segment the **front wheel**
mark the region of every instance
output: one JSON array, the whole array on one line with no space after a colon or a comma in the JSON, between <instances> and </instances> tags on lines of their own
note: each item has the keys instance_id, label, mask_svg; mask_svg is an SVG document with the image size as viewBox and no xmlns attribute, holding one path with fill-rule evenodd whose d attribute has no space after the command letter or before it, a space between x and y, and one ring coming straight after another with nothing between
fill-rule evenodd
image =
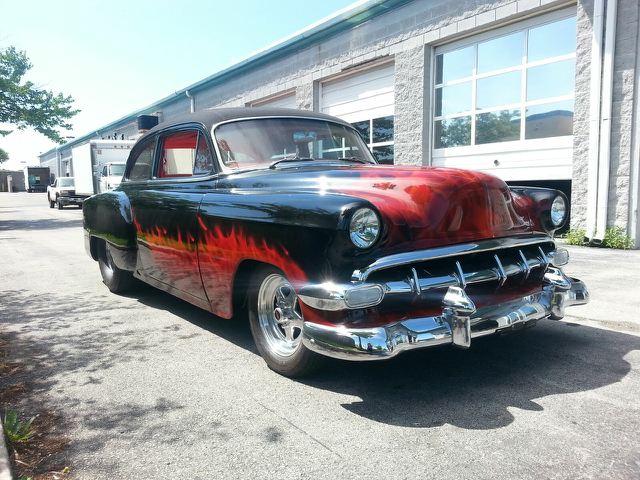
<instances>
[{"instance_id":1,"label":"front wheel","mask_svg":"<svg viewBox=\"0 0 640 480\"><path fill-rule=\"evenodd\" d=\"M112 293L124 293L134 288L136 284L136 280L133 276L132 272L118 268L113 261L113 258L105 241L100 241L98 245L98 261L101 274L103 279L103 283L107 286Z\"/></svg>"},{"instance_id":2,"label":"front wheel","mask_svg":"<svg viewBox=\"0 0 640 480\"><path fill-rule=\"evenodd\" d=\"M315 370L319 363L319 356L306 348L302 342L303 319L298 302L297 296L291 284L280 271L272 267L263 267L254 274L248 296L248 304L250 328L257 348L260 354L271 369L285 376L292 377L301 377Z\"/></svg>"}]
</instances>

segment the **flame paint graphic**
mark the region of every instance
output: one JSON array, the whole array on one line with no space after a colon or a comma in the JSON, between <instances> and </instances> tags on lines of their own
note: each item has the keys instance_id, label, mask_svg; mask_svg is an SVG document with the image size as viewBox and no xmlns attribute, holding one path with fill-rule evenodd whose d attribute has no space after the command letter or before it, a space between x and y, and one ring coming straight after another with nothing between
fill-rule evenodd
<instances>
[{"instance_id":1,"label":"flame paint graphic","mask_svg":"<svg viewBox=\"0 0 640 480\"><path fill-rule=\"evenodd\" d=\"M138 240L149 248L153 264L148 272L152 276L168 279L174 287L195 295L204 288L213 313L225 318L232 318L232 294L234 277L241 262L245 260L253 260L265 263L282 270L294 287L307 280L307 275L290 256L286 248L268 243L265 239L258 239L247 234L243 228L232 226L227 232L218 225L208 225L198 214L198 241L191 233L183 234L178 230L174 236L170 235L166 228L156 226L144 229L135 217L134 223L138 236Z\"/></svg>"},{"instance_id":2,"label":"flame paint graphic","mask_svg":"<svg viewBox=\"0 0 640 480\"><path fill-rule=\"evenodd\" d=\"M199 256L203 282L213 310L217 315L227 318L232 317L232 290L235 274L240 263L245 260L253 260L265 263L282 270L291 283L295 286L308 280L306 274L290 256L286 248L270 244L264 239L257 239L247 234L243 229L234 226L226 233L218 224L210 228L199 215L198 220L202 234L202 241L199 245Z\"/></svg>"}]
</instances>

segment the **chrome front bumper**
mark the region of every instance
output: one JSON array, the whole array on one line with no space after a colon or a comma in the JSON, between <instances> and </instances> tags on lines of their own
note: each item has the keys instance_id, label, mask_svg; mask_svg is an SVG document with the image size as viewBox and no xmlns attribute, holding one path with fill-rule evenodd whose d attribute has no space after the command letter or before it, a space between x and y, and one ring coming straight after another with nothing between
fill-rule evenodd
<instances>
[{"instance_id":1,"label":"chrome front bumper","mask_svg":"<svg viewBox=\"0 0 640 480\"><path fill-rule=\"evenodd\" d=\"M544 280L544 286L540 292L501 304L488 306L478 309L460 286L449 286L443 301L441 315L411 319L385 326L369 328L350 328L343 326L331 326L304 321L302 341L307 348L320 354L340 359L355 360L374 360L390 358L404 351L444 344L452 344L463 347L469 347L473 338L522 327L544 318L559 319L564 316L564 310L566 306L586 304L590 297L584 282L567 277L559 268L548 267Z\"/></svg>"}]
</instances>

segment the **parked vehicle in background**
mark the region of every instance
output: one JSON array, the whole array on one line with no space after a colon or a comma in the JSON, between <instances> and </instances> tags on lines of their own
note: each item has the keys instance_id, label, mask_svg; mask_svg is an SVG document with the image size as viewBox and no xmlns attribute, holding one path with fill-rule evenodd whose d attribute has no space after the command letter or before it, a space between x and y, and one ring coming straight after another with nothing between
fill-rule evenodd
<instances>
[{"instance_id":1,"label":"parked vehicle in background","mask_svg":"<svg viewBox=\"0 0 640 480\"><path fill-rule=\"evenodd\" d=\"M356 129L335 117L312 112L268 108L260 109L213 109L157 126L140 138L129 158L123 181L115 190L90 197L83 206L86 249L98 263L104 282L112 292L124 292L137 278L224 318L247 314L257 349L271 369L287 376L302 376L317 364L318 354L349 360L375 360L389 358L408 350L447 344L470 348L473 338L531 326L543 318L562 319L566 307L588 302L588 290L582 281L566 276L560 268L568 262L568 250L556 247L552 235L567 222L568 202L563 193L550 189L507 186L502 180L487 174L459 169L378 165Z\"/></svg>"},{"instance_id":2,"label":"parked vehicle in background","mask_svg":"<svg viewBox=\"0 0 640 480\"><path fill-rule=\"evenodd\" d=\"M50 170L49 167L25 167L24 170L25 188L27 192L45 192L49 183Z\"/></svg>"},{"instance_id":3,"label":"parked vehicle in background","mask_svg":"<svg viewBox=\"0 0 640 480\"><path fill-rule=\"evenodd\" d=\"M120 184L125 170L126 164L125 162L109 162L104 164L100 172L98 193L106 192L115 188Z\"/></svg>"},{"instance_id":4,"label":"parked vehicle in background","mask_svg":"<svg viewBox=\"0 0 640 480\"><path fill-rule=\"evenodd\" d=\"M61 210L64 206L71 205L81 206L85 199L88 198L88 195L78 195L75 189L75 181L73 177L58 177L53 183L47 187L47 198L50 208L56 207Z\"/></svg>"},{"instance_id":5,"label":"parked vehicle in background","mask_svg":"<svg viewBox=\"0 0 640 480\"><path fill-rule=\"evenodd\" d=\"M106 187L102 188L102 174L104 170L104 166L111 164L125 164L132 147L136 141L122 140L91 140L90 142L76 147L72 149L72 159L73 173L76 185L76 193L88 196L108 190Z\"/></svg>"}]
</instances>

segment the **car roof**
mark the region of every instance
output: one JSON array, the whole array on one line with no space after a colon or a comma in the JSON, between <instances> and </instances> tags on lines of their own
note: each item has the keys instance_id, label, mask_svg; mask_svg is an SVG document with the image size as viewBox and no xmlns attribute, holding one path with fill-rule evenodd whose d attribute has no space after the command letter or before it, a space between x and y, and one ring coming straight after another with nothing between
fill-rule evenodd
<instances>
[{"instance_id":1,"label":"car roof","mask_svg":"<svg viewBox=\"0 0 640 480\"><path fill-rule=\"evenodd\" d=\"M206 109L195 113L191 113L178 117L173 120L161 123L151 129L142 136L140 140L158 131L174 126L191 123L196 123L203 124L208 131L215 125L222 122L251 118L270 117L298 117L328 120L348 126L352 126L342 120L332 116L316 112L285 108L263 107L240 107L238 108L216 108Z\"/></svg>"}]
</instances>

